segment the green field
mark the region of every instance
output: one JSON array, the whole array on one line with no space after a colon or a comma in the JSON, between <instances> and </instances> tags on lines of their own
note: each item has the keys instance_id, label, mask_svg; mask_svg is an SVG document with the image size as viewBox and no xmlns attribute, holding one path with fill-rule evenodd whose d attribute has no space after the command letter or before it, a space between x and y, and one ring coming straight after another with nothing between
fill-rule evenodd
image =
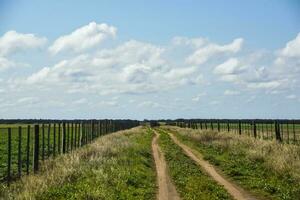
<instances>
[{"instance_id":1,"label":"green field","mask_svg":"<svg viewBox=\"0 0 300 200\"><path fill-rule=\"evenodd\" d=\"M27 160L29 163L29 172L33 171L32 170L34 141L34 126L25 124L1 124L0 127L0 181L5 179L7 175L8 157L8 127L11 128L11 171L12 177L18 176L18 165L19 145L19 141L21 141L21 173L23 174L27 172ZM45 124L44 127L40 124L39 137L39 160L44 160L57 154L61 153L62 149L61 145L62 143L62 126L59 128L58 124L55 124L55 139L54 136L54 124L50 124L50 129L49 124ZM80 131L77 125L77 134L75 134L75 127L73 130L73 135L70 126L69 130L67 127L67 135L66 139L67 150L73 149L79 145ZM21 130L21 137L19 137L19 127ZM59 136L59 130L60 132L60 139ZM28 138L29 140L29 147L28 144ZM54 147L54 141L55 143L55 150ZM76 141L74 140L76 135ZM28 130L29 132L29 138L28 135Z\"/></svg>"}]
</instances>

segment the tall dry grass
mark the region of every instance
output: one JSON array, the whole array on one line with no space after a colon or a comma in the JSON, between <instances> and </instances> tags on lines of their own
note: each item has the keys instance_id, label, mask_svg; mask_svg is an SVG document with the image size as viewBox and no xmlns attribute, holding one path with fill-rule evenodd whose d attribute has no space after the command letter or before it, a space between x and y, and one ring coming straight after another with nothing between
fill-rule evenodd
<instances>
[{"instance_id":1,"label":"tall dry grass","mask_svg":"<svg viewBox=\"0 0 300 200\"><path fill-rule=\"evenodd\" d=\"M299 181L300 181L300 146L289 144L282 144L275 141L257 139L248 136L225 132L219 132L208 130L196 130L184 128L175 127L167 126L169 130L178 132L179 134L187 136L197 141L207 145L213 145L219 148L224 150L228 150L232 153L244 153L247 158L253 161L259 161L263 163L266 168L280 175L289 175Z\"/></svg>"},{"instance_id":2,"label":"tall dry grass","mask_svg":"<svg viewBox=\"0 0 300 200\"><path fill-rule=\"evenodd\" d=\"M54 159L51 159L44 162L40 171L38 174L26 176L23 177L18 181L14 183L9 187L5 185L1 185L0 194L0 199L34 199L35 194L41 193L49 188L54 185L58 185L63 183L67 181L71 181L73 176L81 172L85 166L84 163L90 163L94 162L100 164L123 150L131 145L130 136L131 135L141 131L141 127L137 127L129 130L113 133L102 137L96 140L91 144L84 147L68 154L62 155Z\"/></svg>"}]
</instances>

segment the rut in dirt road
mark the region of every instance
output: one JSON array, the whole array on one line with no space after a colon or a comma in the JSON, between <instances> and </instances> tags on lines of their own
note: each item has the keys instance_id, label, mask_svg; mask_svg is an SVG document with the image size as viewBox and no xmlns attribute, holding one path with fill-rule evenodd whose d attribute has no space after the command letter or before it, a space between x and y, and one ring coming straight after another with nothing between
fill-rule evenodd
<instances>
[{"instance_id":1,"label":"rut in dirt road","mask_svg":"<svg viewBox=\"0 0 300 200\"><path fill-rule=\"evenodd\" d=\"M180 200L180 198L173 183L172 183L167 171L167 165L164 158L163 154L159 146L157 141L159 137L159 134L154 130L155 135L152 141L152 149L156 167L157 175L157 177L159 189L157 197L158 200Z\"/></svg>"},{"instance_id":2,"label":"rut in dirt road","mask_svg":"<svg viewBox=\"0 0 300 200\"><path fill-rule=\"evenodd\" d=\"M226 189L227 191L234 199L239 200L255 200L258 199L254 197L244 190L233 183L229 181L217 172L212 165L208 162L202 159L202 155L200 153L193 150L191 148L184 144L179 141L173 134L168 132L169 135L174 142L176 144L182 148L186 155L190 157L193 160L201 167L216 181Z\"/></svg>"}]
</instances>

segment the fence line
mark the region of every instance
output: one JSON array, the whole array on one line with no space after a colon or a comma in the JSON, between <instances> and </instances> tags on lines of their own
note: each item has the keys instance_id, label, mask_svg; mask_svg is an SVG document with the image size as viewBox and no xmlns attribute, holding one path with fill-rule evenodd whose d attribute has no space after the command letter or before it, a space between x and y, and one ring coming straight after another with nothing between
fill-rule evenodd
<instances>
[{"instance_id":1,"label":"fence line","mask_svg":"<svg viewBox=\"0 0 300 200\"><path fill-rule=\"evenodd\" d=\"M251 136L255 138L264 139L275 139L279 142L298 144L300 144L300 120L263 120L259 119L251 120L239 120L215 119L181 119L179 120L170 120L166 122L166 124L186 128L201 129L205 130L209 129L212 130L216 130L219 132L223 131L230 132L234 132L240 135L245 134Z\"/></svg>"},{"instance_id":2,"label":"fence line","mask_svg":"<svg viewBox=\"0 0 300 200\"><path fill-rule=\"evenodd\" d=\"M121 130L128 129L139 125L139 121L129 120L80 120L62 121L54 120L52 121L36 121L36 123L27 125L15 124L9 124L4 127L0 125L0 182L7 182L9 184L14 180L21 177L23 174L37 173L40 168L40 163L46 159L52 157L62 154L67 153L92 142L96 138L106 134Z\"/></svg>"}]
</instances>

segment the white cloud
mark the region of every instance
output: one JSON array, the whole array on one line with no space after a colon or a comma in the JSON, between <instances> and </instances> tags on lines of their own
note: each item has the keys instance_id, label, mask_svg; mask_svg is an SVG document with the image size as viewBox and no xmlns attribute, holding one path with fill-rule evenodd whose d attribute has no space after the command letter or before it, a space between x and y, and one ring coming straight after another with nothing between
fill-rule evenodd
<instances>
[{"instance_id":1,"label":"white cloud","mask_svg":"<svg viewBox=\"0 0 300 200\"><path fill-rule=\"evenodd\" d=\"M228 95L229 96L234 95L238 95L241 93L239 91L231 90L225 90L224 93L224 95Z\"/></svg>"},{"instance_id":2,"label":"white cloud","mask_svg":"<svg viewBox=\"0 0 300 200\"><path fill-rule=\"evenodd\" d=\"M77 104L83 104L87 103L87 99L85 98L81 98L77 100L76 100L71 103L79 105Z\"/></svg>"},{"instance_id":3,"label":"white cloud","mask_svg":"<svg viewBox=\"0 0 300 200\"><path fill-rule=\"evenodd\" d=\"M298 97L296 95L292 94L285 97L288 99L296 99Z\"/></svg>"},{"instance_id":4,"label":"white cloud","mask_svg":"<svg viewBox=\"0 0 300 200\"><path fill-rule=\"evenodd\" d=\"M232 43L225 45L212 44L208 44L204 46L199 48L194 52L186 59L186 63L194 65L200 65L206 62L211 58L219 54L230 53L234 53L232 54L239 52L241 48L243 43L243 39L241 38L237 38L239 39L235 39Z\"/></svg>"},{"instance_id":5,"label":"white cloud","mask_svg":"<svg viewBox=\"0 0 300 200\"><path fill-rule=\"evenodd\" d=\"M295 39L290 41L286 44L285 49L284 47L281 51L280 49L280 55L284 57L296 57L300 58L300 32Z\"/></svg>"},{"instance_id":6,"label":"white cloud","mask_svg":"<svg viewBox=\"0 0 300 200\"><path fill-rule=\"evenodd\" d=\"M20 87L23 83L42 88L51 88L64 87L66 92L71 93L96 93L101 95L127 93L146 93L162 91L172 89L182 85L200 83L203 77L198 73L196 67L175 67L171 65L168 59L164 57L165 49L156 45L131 40L120 45L115 48L100 50L94 53L80 55L73 58L61 61L51 67L44 67L39 71L29 76L24 80L15 81Z\"/></svg>"},{"instance_id":7,"label":"white cloud","mask_svg":"<svg viewBox=\"0 0 300 200\"><path fill-rule=\"evenodd\" d=\"M219 105L221 102L217 100L213 100L215 101L210 101L209 104L215 106L215 105Z\"/></svg>"},{"instance_id":8,"label":"white cloud","mask_svg":"<svg viewBox=\"0 0 300 200\"><path fill-rule=\"evenodd\" d=\"M19 33L15 31L8 31L1 37L0 38L0 56L6 56L15 53L23 51L27 51L29 49L39 48L43 46L47 41L47 39L43 37L38 37L33 34L27 34Z\"/></svg>"},{"instance_id":9,"label":"white cloud","mask_svg":"<svg viewBox=\"0 0 300 200\"><path fill-rule=\"evenodd\" d=\"M164 106L158 103L151 101L145 101L143 102L138 104L137 107L142 108L163 108Z\"/></svg>"},{"instance_id":10,"label":"white cloud","mask_svg":"<svg viewBox=\"0 0 300 200\"><path fill-rule=\"evenodd\" d=\"M254 89L274 89L278 88L281 84L281 82L279 81L270 81L266 82L260 82L248 83L248 87Z\"/></svg>"},{"instance_id":11,"label":"white cloud","mask_svg":"<svg viewBox=\"0 0 300 200\"><path fill-rule=\"evenodd\" d=\"M201 98L207 95L206 92L203 92L199 94L192 98L192 101L197 102L198 102L202 99Z\"/></svg>"},{"instance_id":12,"label":"white cloud","mask_svg":"<svg viewBox=\"0 0 300 200\"><path fill-rule=\"evenodd\" d=\"M1 57L0 55L0 72L15 66L17 64L14 62L9 60L4 57Z\"/></svg>"},{"instance_id":13,"label":"white cloud","mask_svg":"<svg viewBox=\"0 0 300 200\"><path fill-rule=\"evenodd\" d=\"M115 37L116 35L117 29L104 23L102 24L97 24L96 22L92 22L87 25L75 30L71 34L62 36L55 40L55 41L52 46L49 47L49 51L53 54L55 54L59 53L63 51L81 52L88 49L95 47L100 44L105 40L108 38Z\"/></svg>"},{"instance_id":14,"label":"white cloud","mask_svg":"<svg viewBox=\"0 0 300 200\"><path fill-rule=\"evenodd\" d=\"M242 72L243 68L237 58L231 58L229 59L223 63L219 65L214 69L214 73L222 75L234 74L238 74L238 73Z\"/></svg>"},{"instance_id":15,"label":"white cloud","mask_svg":"<svg viewBox=\"0 0 300 200\"><path fill-rule=\"evenodd\" d=\"M205 45L208 41L206 39L202 38L193 38L181 37L177 36L172 39L172 44L178 46L184 45L186 46L190 46L198 48Z\"/></svg>"},{"instance_id":16,"label":"white cloud","mask_svg":"<svg viewBox=\"0 0 300 200\"><path fill-rule=\"evenodd\" d=\"M34 104L39 102L39 98L37 97L24 97L19 99L16 101L20 104Z\"/></svg>"}]
</instances>

